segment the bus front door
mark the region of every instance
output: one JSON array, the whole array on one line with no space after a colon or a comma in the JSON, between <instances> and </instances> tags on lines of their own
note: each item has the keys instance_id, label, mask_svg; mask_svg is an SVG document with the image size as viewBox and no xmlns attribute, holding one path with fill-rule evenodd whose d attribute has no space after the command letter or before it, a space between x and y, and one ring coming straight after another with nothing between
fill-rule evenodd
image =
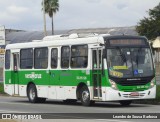
<instances>
[{"instance_id":1,"label":"bus front door","mask_svg":"<svg viewBox=\"0 0 160 122\"><path fill-rule=\"evenodd\" d=\"M12 77L13 75L12 79L14 84L14 95L18 95L19 93L19 83L18 70L19 66L18 68L19 64L19 54L17 53L12 53L13 59L13 73Z\"/></svg>"},{"instance_id":2,"label":"bus front door","mask_svg":"<svg viewBox=\"0 0 160 122\"><path fill-rule=\"evenodd\" d=\"M96 99L101 99L102 95L102 90L101 88L102 84L101 86L102 80L101 82L102 78L102 49L98 49L97 47L97 49L93 49L92 52L92 73L93 89L93 98Z\"/></svg>"}]
</instances>

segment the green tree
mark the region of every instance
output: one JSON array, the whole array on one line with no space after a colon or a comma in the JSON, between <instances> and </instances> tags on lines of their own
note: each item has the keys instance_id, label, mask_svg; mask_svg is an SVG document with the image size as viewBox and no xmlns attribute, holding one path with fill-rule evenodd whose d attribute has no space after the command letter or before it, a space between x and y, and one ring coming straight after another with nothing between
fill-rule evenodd
<instances>
[{"instance_id":1,"label":"green tree","mask_svg":"<svg viewBox=\"0 0 160 122\"><path fill-rule=\"evenodd\" d=\"M54 33L54 24L53 20L54 22L53 18L57 11L59 11L59 0L44 0L45 8L45 13L47 13L51 19L52 27L52 36ZM43 8L43 0L42 2L42 10Z\"/></svg>"},{"instance_id":2,"label":"green tree","mask_svg":"<svg viewBox=\"0 0 160 122\"><path fill-rule=\"evenodd\" d=\"M149 17L145 17L141 20L140 21L136 27L136 31L141 35L145 35L149 40L153 40L154 39L158 36L160 36L160 2L157 6L152 9L148 9L150 10L148 11Z\"/></svg>"}]
</instances>

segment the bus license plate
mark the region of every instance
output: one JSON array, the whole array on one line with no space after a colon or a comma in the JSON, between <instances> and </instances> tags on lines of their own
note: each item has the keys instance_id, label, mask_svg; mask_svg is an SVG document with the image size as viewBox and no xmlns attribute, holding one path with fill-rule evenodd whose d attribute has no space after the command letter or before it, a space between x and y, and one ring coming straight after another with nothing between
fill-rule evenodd
<instances>
[{"instance_id":1,"label":"bus license plate","mask_svg":"<svg viewBox=\"0 0 160 122\"><path fill-rule=\"evenodd\" d=\"M134 96L139 96L139 93L137 92L133 92L129 95Z\"/></svg>"}]
</instances>

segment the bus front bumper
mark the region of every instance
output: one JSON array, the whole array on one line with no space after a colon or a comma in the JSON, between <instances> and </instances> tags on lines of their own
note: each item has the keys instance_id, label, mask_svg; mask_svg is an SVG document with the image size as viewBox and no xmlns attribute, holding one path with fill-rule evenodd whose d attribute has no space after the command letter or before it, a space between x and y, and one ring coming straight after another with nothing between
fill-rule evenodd
<instances>
[{"instance_id":1,"label":"bus front bumper","mask_svg":"<svg viewBox=\"0 0 160 122\"><path fill-rule=\"evenodd\" d=\"M155 86L147 90L143 91L130 92L126 92L115 90L110 87L108 87L106 88L105 101L112 101L123 100L127 100L142 99L154 99L156 96L156 84Z\"/></svg>"}]
</instances>

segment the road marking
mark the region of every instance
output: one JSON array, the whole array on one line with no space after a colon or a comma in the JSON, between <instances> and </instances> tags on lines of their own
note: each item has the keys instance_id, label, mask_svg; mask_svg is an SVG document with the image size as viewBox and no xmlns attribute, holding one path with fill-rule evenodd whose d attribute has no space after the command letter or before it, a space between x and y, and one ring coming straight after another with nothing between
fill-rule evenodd
<instances>
[{"instance_id":1,"label":"road marking","mask_svg":"<svg viewBox=\"0 0 160 122\"><path fill-rule=\"evenodd\" d=\"M5 104L14 104L21 105L19 104L24 105L32 105L28 103L29 104L25 103L19 103L7 102L0 102L0 103Z\"/></svg>"},{"instance_id":2,"label":"road marking","mask_svg":"<svg viewBox=\"0 0 160 122\"><path fill-rule=\"evenodd\" d=\"M14 113L12 112L17 113L26 113L28 112L18 111L6 110L0 110L0 112L9 113Z\"/></svg>"}]
</instances>

